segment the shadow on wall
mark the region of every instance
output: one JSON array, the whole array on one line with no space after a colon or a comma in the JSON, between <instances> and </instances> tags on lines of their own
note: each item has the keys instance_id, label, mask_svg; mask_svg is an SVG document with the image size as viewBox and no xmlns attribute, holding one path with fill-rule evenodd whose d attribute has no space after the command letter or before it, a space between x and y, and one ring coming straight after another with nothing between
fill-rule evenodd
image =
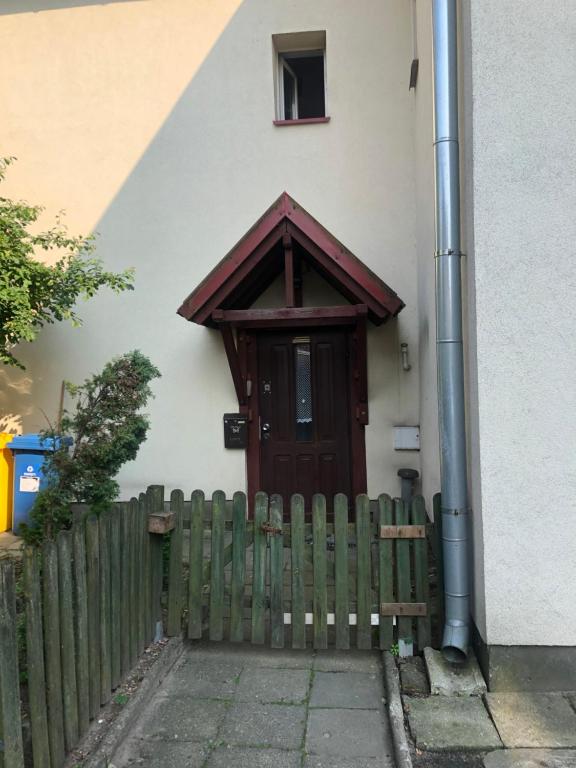
<instances>
[{"instance_id":1,"label":"shadow on wall","mask_svg":"<svg viewBox=\"0 0 576 768\"><path fill-rule=\"evenodd\" d=\"M32 400L31 396L33 381L26 373L13 368L0 369L0 432L15 434L21 434L23 429L23 419L31 414L33 410ZM17 408L17 413L13 412L10 408Z\"/></svg>"},{"instance_id":2,"label":"shadow on wall","mask_svg":"<svg viewBox=\"0 0 576 768\"><path fill-rule=\"evenodd\" d=\"M143 2L146 0L5 0L0 7L0 15L10 15L20 13L38 12L45 11L65 9L95 5L104 5L116 3L137 2Z\"/></svg>"}]
</instances>

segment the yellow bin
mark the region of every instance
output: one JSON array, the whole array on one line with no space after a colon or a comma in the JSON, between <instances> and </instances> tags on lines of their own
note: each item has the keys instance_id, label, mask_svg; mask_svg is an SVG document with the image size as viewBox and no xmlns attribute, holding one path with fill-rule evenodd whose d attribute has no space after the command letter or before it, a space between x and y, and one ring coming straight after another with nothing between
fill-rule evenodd
<instances>
[{"instance_id":1,"label":"yellow bin","mask_svg":"<svg viewBox=\"0 0 576 768\"><path fill-rule=\"evenodd\" d=\"M7 433L0 433L0 533L10 530L12 526L13 477L13 455L7 446L13 439L14 435Z\"/></svg>"}]
</instances>

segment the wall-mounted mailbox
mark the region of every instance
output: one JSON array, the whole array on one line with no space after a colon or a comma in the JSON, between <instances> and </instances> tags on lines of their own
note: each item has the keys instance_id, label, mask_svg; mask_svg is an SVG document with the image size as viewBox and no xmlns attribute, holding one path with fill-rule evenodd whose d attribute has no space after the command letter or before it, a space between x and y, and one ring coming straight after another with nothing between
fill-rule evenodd
<instances>
[{"instance_id":1,"label":"wall-mounted mailbox","mask_svg":"<svg viewBox=\"0 0 576 768\"><path fill-rule=\"evenodd\" d=\"M247 416L243 414L224 414L224 439L225 447L233 449L242 449L247 447Z\"/></svg>"}]
</instances>

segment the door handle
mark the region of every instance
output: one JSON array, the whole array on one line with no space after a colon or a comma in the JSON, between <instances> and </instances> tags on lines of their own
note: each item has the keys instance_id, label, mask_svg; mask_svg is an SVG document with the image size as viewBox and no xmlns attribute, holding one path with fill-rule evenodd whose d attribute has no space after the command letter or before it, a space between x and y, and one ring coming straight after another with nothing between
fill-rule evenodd
<instances>
[{"instance_id":1,"label":"door handle","mask_svg":"<svg viewBox=\"0 0 576 768\"><path fill-rule=\"evenodd\" d=\"M269 439L271 430L270 425L267 421L261 425L261 433L262 439Z\"/></svg>"}]
</instances>

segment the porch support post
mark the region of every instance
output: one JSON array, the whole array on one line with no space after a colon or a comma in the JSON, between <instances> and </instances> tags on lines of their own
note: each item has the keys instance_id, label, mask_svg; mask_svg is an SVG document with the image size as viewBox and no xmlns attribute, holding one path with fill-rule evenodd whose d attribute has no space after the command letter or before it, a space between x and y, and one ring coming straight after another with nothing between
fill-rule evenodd
<instances>
[{"instance_id":1,"label":"porch support post","mask_svg":"<svg viewBox=\"0 0 576 768\"><path fill-rule=\"evenodd\" d=\"M239 405L243 407L246 403L246 389L245 380L243 376L238 352L236 346L232 329L230 325L226 323L221 323L220 328L230 369Z\"/></svg>"}]
</instances>

